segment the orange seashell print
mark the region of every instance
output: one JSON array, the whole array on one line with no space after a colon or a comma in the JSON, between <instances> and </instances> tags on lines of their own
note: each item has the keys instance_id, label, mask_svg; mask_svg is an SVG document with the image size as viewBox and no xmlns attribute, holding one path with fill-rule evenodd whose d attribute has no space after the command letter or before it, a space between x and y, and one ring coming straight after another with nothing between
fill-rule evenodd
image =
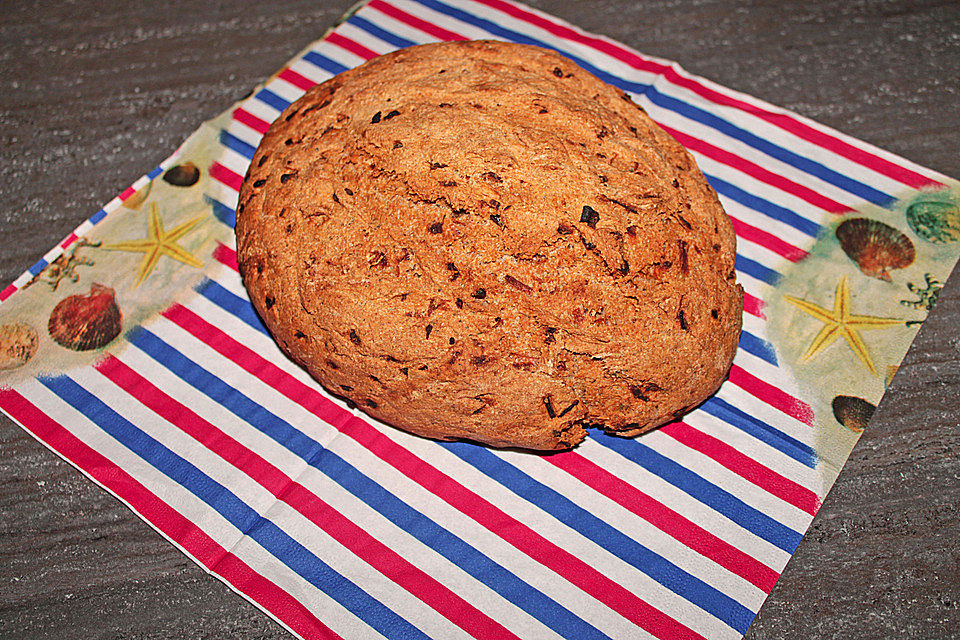
<instances>
[{"instance_id":1,"label":"orange seashell print","mask_svg":"<svg viewBox=\"0 0 960 640\"><path fill-rule=\"evenodd\" d=\"M121 312L116 302L114 289L98 284L93 284L88 294L77 294L66 297L57 304L51 313L48 323L48 330L52 338L60 345L76 351L86 351L104 347L120 334L121 326Z\"/></svg>"},{"instance_id":2,"label":"orange seashell print","mask_svg":"<svg viewBox=\"0 0 960 640\"><path fill-rule=\"evenodd\" d=\"M36 353L39 340L36 330L31 326L25 323L21 322L0 326L0 370L8 370L17 368L27 363Z\"/></svg>"},{"instance_id":3,"label":"orange seashell print","mask_svg":"<svg viewBox=\"0 0 960 640\"><path fill-rule=\"evenodd\" d=\"M855 396L839 395L832 400L832 407L835 419L842 425L856 433L860 433L864 431L876 408L873 404L861 398Z\"/></svg>"},{"instance_id":4,"label":"orange seashell print","mask_svg":"<svg viewBox=\"0 0 960 640\"><path fill-rule=\"evenodd\" d=\"M839 225L835 233L843 250L858 266L865 275L889 282L891 278L889 273L890 269L902 269L913 263L915 258L915 249L910 239L895 228L877 220L862 218L852 218L846 220Z\"/></svg>"}]
</instances>

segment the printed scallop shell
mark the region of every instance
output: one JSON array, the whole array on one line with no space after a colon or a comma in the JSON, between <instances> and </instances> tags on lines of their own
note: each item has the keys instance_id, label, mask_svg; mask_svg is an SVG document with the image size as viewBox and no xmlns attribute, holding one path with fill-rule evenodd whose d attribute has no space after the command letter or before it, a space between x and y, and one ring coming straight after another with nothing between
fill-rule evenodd
<instances>
[{"instance_id":1,"label":"printed scallop shell","mask_svg":"<svg viewBox=\"0 0 960 640\"><path fill-rule=\"evenodd\" d=\"M864 431L876 408L873 404L856 396L838 395L832 400L832 407L834 416L839 423L857 434Z\"/></svg>"},{"instance_id":2,"label":"printed scallop shell","mask_svg":"<svg viewBox=\"0 0 960 640\"><path fill-rule=\"evenodd\" d=\"M906 211L907 221L913 231L921 238L932 243L948 243L960 240L960 209L955 203L931 200L924 200L911 204Z\"/></svg>"},{"instance_id":3,"label":"printed scallop shell","mask_svg":"<svg viewBox=\"0 0 960 640\"><path fill-rule=\"evenodd\" d=\"M898 230L880 221L864 218L850 218L841 223L836 230L836 235L844 252L854 261L865 275L891 282L889 270L904 268L912 264L915 258L915 249L910 239Z\"/></svg>"},{"instance_id":4,"label":"printed scallop shell","mask_svg":"<svg viewBox=\"0 0 960 640\"><path fill-rule=\"evenodd\" d=\"M0 326L0 370L8 370L17 368L27 363L36 353L39 340L37 332L33 327L28 324L19 322Z\"/></svg>"},{"instance_id":5,"label":"printed scallop shell","mask_svg":"<svg viewBox=\"0 0 960 640\"><path fill-rule=\"evenodd\" d=\"M114 289L98 284L93 284L88 294L77 294L66 297L57 304L51 313L48 323L48 330L52 338L63 347L77 351L86 351L104 347L119 335L121 328L121 312L116 302Z\"/></svg>"}]
</instances>

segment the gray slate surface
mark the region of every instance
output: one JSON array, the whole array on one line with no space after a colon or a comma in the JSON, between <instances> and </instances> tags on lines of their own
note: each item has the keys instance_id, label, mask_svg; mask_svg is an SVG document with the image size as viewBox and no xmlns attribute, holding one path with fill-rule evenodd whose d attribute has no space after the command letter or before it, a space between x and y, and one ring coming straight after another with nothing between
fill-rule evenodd
<instances>
[{"instance_id":1,"label":"gray slate surface","mask_svg":"<svg viewBox=\"0 0 960 640\"><path fill-rule=\"evenodd\" d=\"M333 23L349 1L132 2L77 2L5 2L0 17L0 285L5 286L77 225L167 155L204 120L221 112ZM960 275L955 273L812 527L746 637L756 640L783 638L946 638L960 635L960 326ZM576 2L538 0L530 4L650 54L678 61L688 70L795 111L954 177L960 177L960 7L955 1L726 2L702 0ZM0 427L0 638L289 638L281 627L204 573L124 507L3 417Z\"/></svg>"}]
</instances>

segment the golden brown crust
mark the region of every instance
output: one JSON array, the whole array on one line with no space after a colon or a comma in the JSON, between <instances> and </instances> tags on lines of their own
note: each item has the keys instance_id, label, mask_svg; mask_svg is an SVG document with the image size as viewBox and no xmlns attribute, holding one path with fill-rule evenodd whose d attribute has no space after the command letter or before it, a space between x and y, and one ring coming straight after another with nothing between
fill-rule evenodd
<instances>
[{"instance_id":1,"label":"golden brown crust","mask_svg":"<svg viewBox=\"0 0 960 640\"><path fill-rule=\"evenodd\" d=\"M283 349L328 389L350 399L374 417L415 433L439 439L464 438L493 445L549 450L571 447L584 438L587 424L632 436L667 422L712 395L727 374L739 339L743 292L734 281L735 240L732 225L689 154L623 94L553 52L527 46L485 41L423 45L384 55L312 89L276 119L257 150L240 193L236 231L241 272L254 305Z\"/></svg>"}]
</instances>

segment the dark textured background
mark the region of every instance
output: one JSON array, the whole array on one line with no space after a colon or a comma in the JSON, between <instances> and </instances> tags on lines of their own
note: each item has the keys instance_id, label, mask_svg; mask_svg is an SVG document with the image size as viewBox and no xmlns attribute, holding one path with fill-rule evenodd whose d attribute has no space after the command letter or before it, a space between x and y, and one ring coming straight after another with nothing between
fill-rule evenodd
<instances>
[{"instance_id":1,"label":"dark textured background","mask_svg":"<svg viewBox=\"0 0 960 640\"><path fill-rule=\"evenodd\" d=\"M72 2L3 2L0 18L0 285L5 286L86 218L165 157L204 120L217 115L330 26L346 9L349 1L103 2L79 0ZM960 632L960 280L955 273L812 527L749 632L747 638L948 638ZM648 53L679 61L688 70L790 109L954 177L960 175L960 3L952 1L759 1L677 0L656 2L539 0L530 4ZM205 573L126 509L6 419L0 417L0 638L285 638L287 632Z\"/></svg>"}]
</instances>

